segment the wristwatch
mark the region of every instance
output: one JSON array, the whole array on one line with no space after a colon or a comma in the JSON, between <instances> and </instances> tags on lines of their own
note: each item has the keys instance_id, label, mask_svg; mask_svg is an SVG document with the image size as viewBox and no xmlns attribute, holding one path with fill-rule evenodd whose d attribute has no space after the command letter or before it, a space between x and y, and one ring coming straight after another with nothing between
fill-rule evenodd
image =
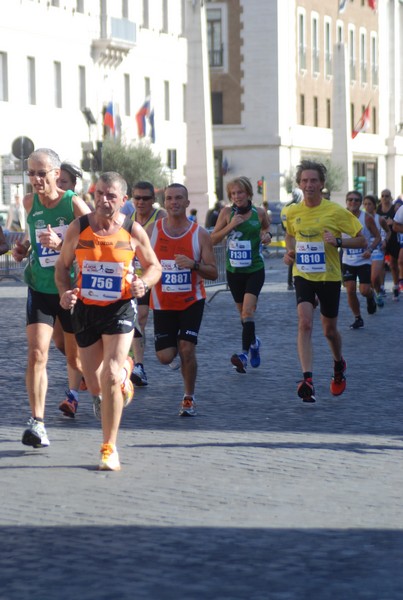
<instances>
[{"instance_id":1,"label":"wristwatch","mask_svg":"<svg viewBox=\"0 0 403 600\"><path fill-rule=\"evenodd\" d=\"M146 282L142 279L141 280L142 282L144 287L145 293L146 294L147 294L150 288L149 287Z\"/></svg>"},{"instance_id":2,"label":"wristwatch","mask_svg":"<svg viewBox=\"0 0 403 600\"><path fill-rule=\"evenodd\" d=\"M194 265L192 269L193 270L198 271L200 268L200 263L196 261L194 261Z\"/></svg>"},{"instance_id":3,"label":"wristwatch","mask_svg":"<svg viewBox=\"0 0 403 600\"><path fill-rule=\"evenodd\" d=\"M338 237L334 238L336 239L336 244L337 248L341 248L342 246L342 238Z\"/></svg>"}]
</instances>

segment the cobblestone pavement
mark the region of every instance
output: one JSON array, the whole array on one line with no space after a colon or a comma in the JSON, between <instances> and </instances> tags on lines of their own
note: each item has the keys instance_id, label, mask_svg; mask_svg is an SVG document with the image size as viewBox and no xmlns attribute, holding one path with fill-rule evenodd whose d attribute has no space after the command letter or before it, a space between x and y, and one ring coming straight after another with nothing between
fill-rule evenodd
<instances>
[{"instance_id":1,"label":"cobblestone pavement","mask_svg":"<svg viewBox=\"0 0 403 600\"><path fill-rule=\"evenodd\" d=\"M279 258L267 258L267 277L256 315L257 331L262 341L262 365L240 376L229 363L230 354L240 350L240 324L229 292L222 291L206 307L198 349L199 369L197 391L199 414L194 420L176 416L182 393L181 374L159 364L154 357L150 317L146 365L150 386L136 390L136 400L125 410L119 441L122 472L104 474L96 470L101 435L99 423L94 420L88 394L83 392L77 419L65 419L57 409L67 383L63 357L53 348L50 353L46 424L51 443L49 449L33 450L21 445L21 435L29 414L24 379L26 356L25 329L25 286L5 280L0 285L2 418L0 425L1 510L0 600L71 600L170 599L291 600L397 600L403 598L402 414L402 301L394 303L389 292L384 309L369 317L362 301L365 327L357 332L347 329L352 318L343 292L339 322L348 366L348 386L344 395L334 399L328 390L333 364L316 315L314 378L318 400L314 406L304 406L295 394L300 372L296 350L296 315L294 294L286 290L286 269Z\"/></svg>"}]
</instances>

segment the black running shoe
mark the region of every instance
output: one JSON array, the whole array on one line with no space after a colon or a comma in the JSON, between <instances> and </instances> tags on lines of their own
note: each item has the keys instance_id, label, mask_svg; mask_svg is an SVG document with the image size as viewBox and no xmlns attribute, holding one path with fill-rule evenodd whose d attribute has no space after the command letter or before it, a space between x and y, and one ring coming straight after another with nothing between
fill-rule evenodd
<instances>
[{"instance_id":1,"label":"black running shoe","mask_svg":"<svg viewBox=\"0 0 403 600\"><path fill-rule=\"evenodd\" d=\"M313 384L312 379L305 379L298 383L297 392L298 396L305 402L309 403L313 403L316 401L314 385Z\"/></svg>"},{"instance_id":2,"label":"black running shoe","mask_svg":"<svg viewBox=\"0 0 403 600\"><path fill-rule=\"evenodd\" d=\"M355 321L350 325L350 329L358 329L364 327L364 322L362 318L360 317L356 317Z\"/></svg>"},{"instance_id":3,"label":"black running shoe","mask_svg":"<svg viewBox=\"0 0 403 600\"><path fill-rule=\"evenodd\" d=\"M367 310L368 314L373 314L375 313L377 309L377 305L373 294L371 297L372 298L367 298Z\"/></svg>"}]
</instances>

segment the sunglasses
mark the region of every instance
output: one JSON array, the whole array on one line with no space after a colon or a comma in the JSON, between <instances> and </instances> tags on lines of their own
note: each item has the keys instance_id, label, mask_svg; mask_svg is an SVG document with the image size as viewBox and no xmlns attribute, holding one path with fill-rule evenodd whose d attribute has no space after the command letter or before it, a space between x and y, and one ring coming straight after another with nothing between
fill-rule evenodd
<instances>
[{"instance_id":1,"label":"sunglasses","mask_svg":"<svg viewBox=\"0 0 403 600\"><path fill-rule=\"evenodd\" d=\"M147 201L153 199L153 196L141 196L135 195L134 198L136 200L142 200Z\"/></svg>"},{"instance_id":2,"label":"sunglasses","mask_svg":"<svg viewBox=\"0 0 403 600\"><path fill-rule=\"evenodd\" d=\"M27 175L30 177L34 177L45 178L48 173L55 170L55 168L49 170L48 171L42 170L34 171L36 170L29 170L27 171Z\"/></svg>"}]
</instances>

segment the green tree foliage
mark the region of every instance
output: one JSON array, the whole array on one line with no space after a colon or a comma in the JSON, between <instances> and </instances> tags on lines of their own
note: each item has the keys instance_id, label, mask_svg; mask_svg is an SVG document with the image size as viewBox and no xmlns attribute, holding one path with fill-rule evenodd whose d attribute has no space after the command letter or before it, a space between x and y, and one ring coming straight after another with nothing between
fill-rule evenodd
<instances>
[{"instance_id":1,"label":"green tree foliage","mask_svg":"<svg viewBox=\"0 0 403 600\"><path fill-rule=\"evenodd\" d=\"M142 144L125 146L120 140L105 139L103 145L103 171L115 171L121 174L127 182L131 191L133 184L140 180L149 181L153 184L156 189L164 188L168 183L168 177L164 172L162 163L160 157L156 157L148 145Z\"/></svg>"}]
</instances>

